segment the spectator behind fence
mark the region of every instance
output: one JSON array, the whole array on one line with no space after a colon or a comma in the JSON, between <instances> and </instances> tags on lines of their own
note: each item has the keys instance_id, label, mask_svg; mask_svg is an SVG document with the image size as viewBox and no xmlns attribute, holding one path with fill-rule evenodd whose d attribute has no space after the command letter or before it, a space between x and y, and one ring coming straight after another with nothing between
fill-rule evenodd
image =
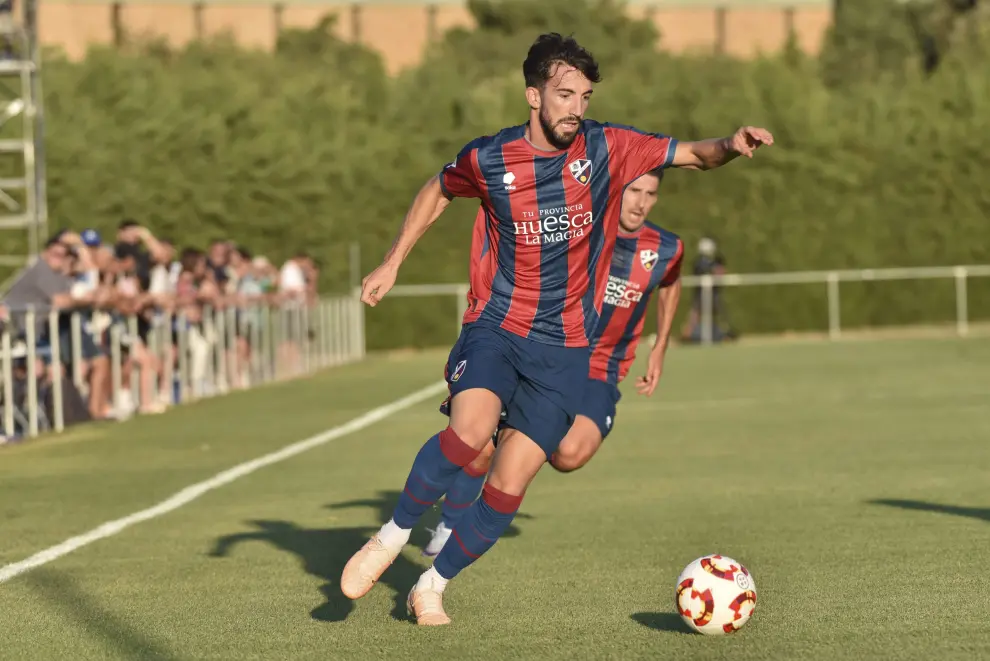
<instances>
[{"instance_id":1,"label":"spectator behind fence","mask_svg":"<svg viewBox=\"0 0 990 661\"><path fill-rule=\"evenodd\" d=\"M694 262L693 271L695 276L713 275L720 276L726 274L725 260L713 238L705 237L698 242L698 255ZM719 342L726 340L735 339L736 335L730 326L722 295L722 286L714 285L711 291L712 341ZM687 342L700 342L702 338L702 329L703 307L702 288L695 289L688 319L682 331L682 339Z\"/></svg>"},{"instance_id":2,"label":"spectator behind fence","mask_svg":"<svg viewBox=\"0 0 990 661\"><path fill-rule=\"evenodd\" d=\"M66 230L59 234L61 242L69 248L69 272L72 279L71 293L75 301L89 301L88 305L77 306L73 311L79 315L80 366L83 382L88 384L90 414L95 420L114 417L111 401L111 380L109 356L101 334L107 324L100 324L116 301L111 284L104 281L103 274L114 267L113 255L109 248L102 245L99 233L92 229L88 229L79 234ZM72 365L72 328L70 316L60 318L60 356L64 364Z\"/></svg>"},{"instance_id":3,"label":"spectator behind fence","mask_svg":"<svg viewBox=\"0 0 990 661\"><path fill-rule=\"evenodd\" d=\"M138 388L140 403L140 412L146 414L164 412L165 406L155 398L156 381L161 370L158 360L148 348L149 337L154 319L155 309L153 296L148 292L151 275L151 258L136 248L134 244L118 243L116 249L118 267L115 280L117 298L115 316L125 330L121 337L121 345L126 354L123 364L123 386L118 394L119 399L115 404L124 415L129 415L135 407L131 399L131 380L135 368L140 369L140 381ZM127 320L134 320L130 325Z\"/></svg>"},{"instance_id":4,"label":"spectator behind fence","mask_svg":"<svg viewBox=\"0 0 990 661\"><path fill-rule=\"evenodd\" d=\"M238 309L235 319L235 331L236 341L234 361L230 361L231 369L230 382L237 387L247 387L250 383L250 363L253 351L261 350L252 344L260 335L262 320L260 306L265 303L265 292L262 268L258 265L263 265L268 262L263 257L253 258L250 252L242 247L238 247L233 254L231 280L235 284L234 302Z\"/></svg>"},{"instance_id":5,"label":"spectator behind fence","mask_svg":"<svg viewBox=\"0 0 990 661\"><path fill-rule=\"evenodd\" d=\"M247 387L253 379L296 374L302 368L299 343L306 332L307 307L315 303L316 264L301 252L286 263L280 274L270 261L226 240L213 241L207 254L193 248L184 249L177 260L173 243L160 239L133 219L122 220L111 242L104 243L97 230L61 231L49 241L39 260L20 275L0 308L0 318L11 330L15 351L25 351L25 327L28 306L34 306L39 395L50 391L51 375L71 375L73 382L63 381L63 399L74 391L72 382L88 388L86 407L93 418L126 418L137 409L143 413L159 413L184 391L173 386L187 384L195 397L213 393L214 388ZM48 310L58 310L56 339L62 365L52 366ZM15 366L17 380L25 381L24 367ZM270 319L265 307L288 306L288 311L273 310ZM287 345L268 345L273 333ZM120 371L111 370L111 358L120 360ZM274 356L262 350L265 346L279 349ZM185 361L180 360L179 343L186 349ZM278 370L273 363L276 354L282 361ZM172 381L176 374L183 375L179 383Z\"/></svg>"},{"instance_id":6,"label":"spectator behind fence","mask_svg":"<svg viewBox=\"0 0 990 661\"><path fill-rule=\"evenodd\" d=\"M309 306L315 305L318 300L318 285L320 269L320 264L313 257L307 257L303 264L304 274L306 281L306 299Z\"/></svg>"},{"instance_id":7,"label":"spectator behind fence","mask_svg":"<svg viewBox=\"0 0 990 661\"><path fill-rule=\"evenodd\" d=\"M159 239L160 250L152 256L148 288L148 292L153 298L153 303L161 310L170 308L174 302L175 287L178 273L174 244L170 241L163 239Z\"/></svg>"},{"instance_id":8,"label":"spectator behind fence","mask_svg":"<svg viewBox=\"0 0 990 661\"><path fill-rule=\"evenodd\" d=\"M199 396L207 393L210 387L206 380L210 347L217 340L212 325L204 324L204 306L214 310L222 304L222 293L215 279L216 271L210 267L206 257L201 251L193 249L185 249L182 256L182 267L177 284L176 299L176 312L184 317L190 355L190 379L194 395ZM177 323L182 323L182 319L177 319Z\"/></svg>"},{"instance_id":9,"label":"spectator behind fence","mask_svg":"<svg viewBox=\"0 0 990 661\"><path fill-rule=\"evenodd\" d=\"M50 239L34 264L27 268L13 284L5 297L5 304L11 311L11 320L15 328L21 332L26 332L26 315L28 308L34 308L37 313L35 322L36 338L47 332L47 311L52 308L67 308L73 306L73 299L70 291L72 283L69 273L69 249L57 236Z\"/></svg>"},{"instance_id":10,"label":"spectator behind fence","mask_svg":"<svg viewBox=\"0 0 990 661\"><path fill-rule=\"evenodd\" d=\"M229 279L229 273L228 269L234 248L229 241L219 239L212 241L206 258L206 266L213 280L221 290L225 290Z\"/></svg>"},{"instance_id":11,"label":"spectator behind fence","mask_svg":"<svg viewBox=\"0 0 990 661\"><path fill-rule=\"evenodd\" d=\"M280 270L278 282L279 292L278 300L282 307L280 326L282 334L282 341L279 348L282 363L286 368L288 377L296 374L301 370L299 344L305 331L302 321L302 309L307 299L308 286L306 274L312 263L307 254L301 250L292 258L286 261Z\"/></svg>"},{"instance_id":12,"label":"spectator behind fence","mask_svg":"<svg viewBox=\"0 0 990 661\"><path fill-rule=\"evenodd\" d=\"M118 254L133 255L136 263L136 272L147 290L150 274L153 263L160 263L167 262L170 258L170 246L166 243L158 240L151 231L131 219L126 219L119 224L117 235L117 245L115 249Z\"/></svg>"},{"instance_id":13,"label":"spectator behind fence","mask_svg":"<svg viewBox=\"0 0 990 661\"><path fill-rule=\"evenodd\" d=\"M82 266L76 266L77 275L84 271L91 271L93 267L87 248L76 234L62 232L50 239L36 262L25 270L8 291L4 303L9 308L15 335L21 338L26 331L26 311L32 306L37 314L34 327L39 354L47 364L51 363L51 339L47 311L54 309L67 312L78 311L83 314L108 301L107 296L97 286L79 285L72 278L73 261ZM107 417L105 394L109 386L109 360L104 350L94 342L91 334L83 332L81 336L80 359L83 376L95 396L90 398L88 409L93 418ZM60 362L71 365L72 355L71 326L68 314L59 314L57 341L60 353ZM62 372L60 366L56 366L59 376Z\"/></svg>"}]
</instances>

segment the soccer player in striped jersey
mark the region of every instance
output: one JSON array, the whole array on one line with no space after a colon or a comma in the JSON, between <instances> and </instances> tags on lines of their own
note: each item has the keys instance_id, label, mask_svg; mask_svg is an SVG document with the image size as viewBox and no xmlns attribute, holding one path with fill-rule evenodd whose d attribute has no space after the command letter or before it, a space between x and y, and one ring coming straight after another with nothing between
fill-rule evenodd
<instances>
[{"instance_id":1,"label":"soccer player in striped jersey","mask_svg":"<svg viewBox=\"0 0 990 661\"><path fill-rule=\"evenodd\" d=\"M347 563L340 578L343 595L356 599L366 594L403 548L415 523L448 489L462 469L478 457L497 428L504 407L512 429L503 435L481 497L469 507L451 536L458 543L446 545L410 592L407 603L420 625L448 624L441 597L448 581L490 549L512 521L529 484L566 435L589 368L589 340L598 323L618 227L619 203L625 186L657 167L716 168L774 141L767 130L745 126L727 138L681 143L670 137L584 118L594 85L601 78L594 58L574 40L552 32L536 39L523 64L529 121L471 141L441 173L427 182L414 199L399 234L381 265L362 281L362 300L373 307L393 288L401 262L454 197L479 198L487 218L486 231L490 249L476 269L464 328L450 356L448 373L452 399L449 425L421 446L392 517Z\"/></svg>"},{"instance_id":2,"label":"soccer player in striped jersey","mask_svg":"<svg viewBox=\"0 0 990 661\"><path fill-rule=\"evenodd\" d=\"M642 334L649 300L654 291L660 291L657 312L657 336L648 358L646 374L636 381L636 389L641 395L652 396L661 376L673 319L680 298L683 243L680 237L646 220L655 204L664 172L659 168L642 176L627 187L623 195L618 234L611 264L600 320L591 343L592 353L585 387L571 427L550 460L551 466L564 473L583 467L595 454L614 426L617 404L621 396L617 386L628 374ZM442 518L423 554L432 557L440 552L464 511L472 504L481 490L494 450L491 444L482 454L464 469L451 486L442 504ZM471 252L479 253L479 227L483 218L478 218ZM449 402L445 401L440 410L449 414Z\"/></svg>"},{"instance_id":3,"label":"soccer player in striped jersey","mask_svg":"<svg viewBox=\"0 0 990 661\"><path fill-rule=\"evenodd\" d=\"M573 437L566 446L563 441L550 462L561 471L576 470L590 460L612 428L620 395L617 386L628 374L643 331L646 310L652 291L660 290L657 311L657 338L648 357L646 375L637 380L636 387L639 394L652 395L661 376L674 314L680 298L680 274L684 244L677 235L649 222L647 216L655 203L663 173L661 169L640 177L625 192L618 236L609 274L600 321L593 340L588 383L580 410L568 434Z\"/></svg>"}]
</instances>

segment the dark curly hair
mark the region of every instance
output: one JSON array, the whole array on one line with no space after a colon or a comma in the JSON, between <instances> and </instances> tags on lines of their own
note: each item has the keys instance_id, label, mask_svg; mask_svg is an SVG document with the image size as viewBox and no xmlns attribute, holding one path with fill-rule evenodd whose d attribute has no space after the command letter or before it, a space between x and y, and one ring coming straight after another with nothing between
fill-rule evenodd
<instances>
[{"instance_id":1,"label":"dark curly hair","mask_svg":"<svg viewBox=\"0 0 990 661\"><path fill-rule=\"evenodd\" d=\"M590 52L578 44L573 37L564 37L558 33L547 33L539 36L532 45L523 64L523 73L527 87L542 88L551 77L555 64L562 63L574 67L583 73L592 83L598 83L601 79L598 64Z\"/></svg>"}]
</instances>

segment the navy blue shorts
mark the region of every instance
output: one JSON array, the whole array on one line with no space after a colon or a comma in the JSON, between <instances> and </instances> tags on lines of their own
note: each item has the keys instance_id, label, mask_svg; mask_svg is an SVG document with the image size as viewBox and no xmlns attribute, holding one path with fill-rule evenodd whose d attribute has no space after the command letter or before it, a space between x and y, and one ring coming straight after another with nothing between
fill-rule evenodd
<instances>
[{"instance_id":1,"label":"navy blue shorts","mask_svg":"<svg viewBox=\"0 0 990 661\"><path fill-rule=\"evenodd\" d=\"M603 440L607 437L614 426L616 416L617 404L621 397L619 389L613 384L595 379L587 378L583 394L578 406L575 410L575 415L582 415L592 420L599 429ZM498 426L499 431L506 428L512 428L511 424L507 423L507 411L503 408L502 417ZM441 411L449 416L449 406L446 401L441 407ZM497 438L493 439L497 446Z\"/></svg>"},{"instance_id":2,"label":"navy blue shorts","mask_svg":"<svg viewBox=\"0 0 990 661\"><path fill-rule=\"evenodd\" d=\"M603 440L607 437L614 425L616 414L617 404L621 397L620 391L614 384L596 379L588 378L585 385L584 394L576 413L590 418L599 428Z\"/></svg>"},{"instance_id":3,"label":"navy blue shorts","mask_svg":"<svg viewBox=\"0 0 990 661\"><path fill-rule=\"evenodd\" d=\"M491 391L499 397L505 410L504 423L518 430L536 442L548 457L552 455L567 432L581 402L589 368L589 351L587 347L564 347L548 345L524 338L499 328L474 323L463 327L459 338L450 352L446 372L451 398L468 389L481 388ZM446 405L440 408L446 413Z\"/></svg>"}]
</instances>

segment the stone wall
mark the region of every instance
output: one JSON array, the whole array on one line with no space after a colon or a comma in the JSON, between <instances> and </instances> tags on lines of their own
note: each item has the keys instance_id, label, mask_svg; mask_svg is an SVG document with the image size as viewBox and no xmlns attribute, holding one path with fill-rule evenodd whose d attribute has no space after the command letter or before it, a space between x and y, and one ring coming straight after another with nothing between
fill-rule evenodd
<instances>
[{"instance_id":1,"label":"stone wall","mask_svg":"<svg viewBox=\"0 0 990 661\"><path fill-rule=\"evenodd\" d=\"M39 4L39 31L43 44L61 46L70 57L80 58L91 43L113 43L127 34L159 35L178 45L194 38L229 31L244 45L271 48L281 27L311 27L323 14L336 13L339 17L337 28L344 37L361 41L382 52L391 72L416 63L429 39L451 27L470 24L471 18L465 6L454 3L434 4L386 3L266 4L249 0L239 5L236 0L226 3L82 2L75 0L46 0ZM663 46L671 50L714 49L743 57L780 48L792 30L802 48L813 52L818 50L831 18L829 2L791 7L761 6L755 1L752 6L722 8L651 6L645 3L632 5L628 11L651 17L661 32Z\"/></svg>"}]
</instances>

